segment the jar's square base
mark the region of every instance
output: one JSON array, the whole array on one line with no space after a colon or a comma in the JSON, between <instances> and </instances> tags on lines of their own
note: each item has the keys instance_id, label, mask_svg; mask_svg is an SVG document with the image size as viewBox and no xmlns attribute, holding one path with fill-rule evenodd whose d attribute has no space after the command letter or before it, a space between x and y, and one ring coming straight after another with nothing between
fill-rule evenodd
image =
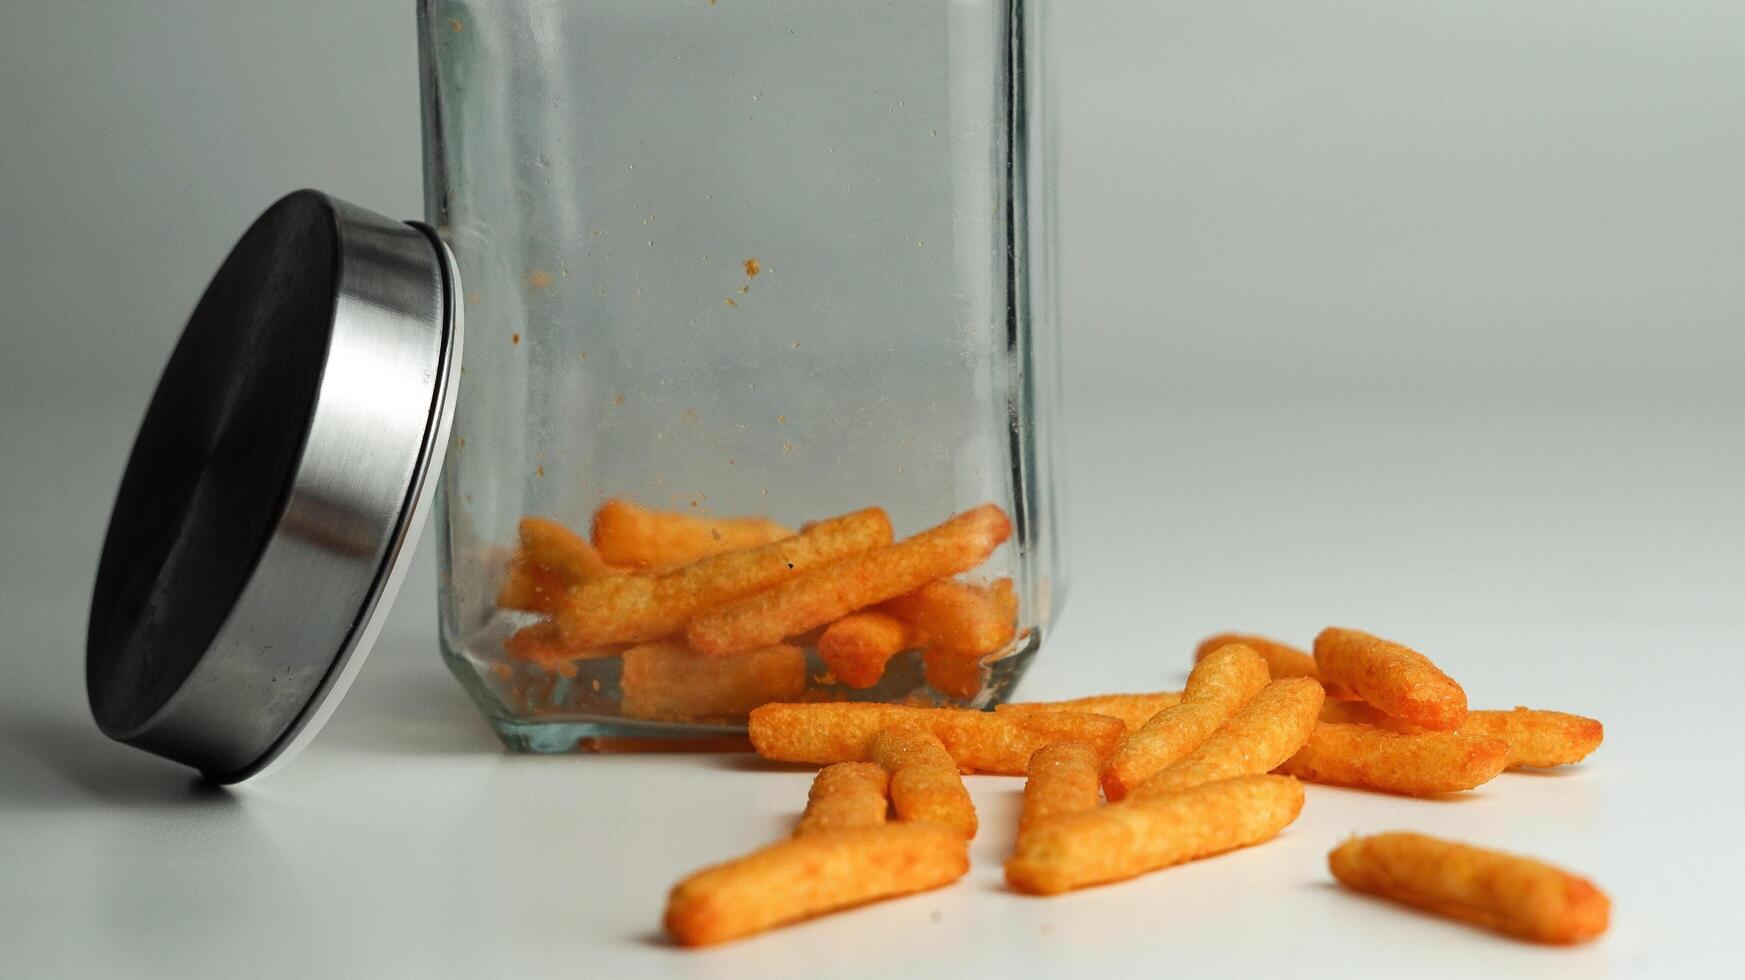
<instances>
[{"instance_id":1,"label":"jar's square base","mask_svg":"<svg viewBox=\"0 0 1745 980\"><path fill-rule=\"evenodd\" d=\"M445 643L442 657L507 747L519 752L564 753L579 751L749 751L743 717L675 721L629 718L618 713L620 661L616 658L576 661L561 673L541 665L511 662L490 647L450 649ZM828 682L828 671L809 653L811 683L802 700L825 702L857 701L985 709L1009 699L1041 643L1034 630L1011 653L983 665L984 685L972 699L953 699L926 685L919 653L911 650L892 659L880 684L862 690Z\"/></svg>"}]
</instances>

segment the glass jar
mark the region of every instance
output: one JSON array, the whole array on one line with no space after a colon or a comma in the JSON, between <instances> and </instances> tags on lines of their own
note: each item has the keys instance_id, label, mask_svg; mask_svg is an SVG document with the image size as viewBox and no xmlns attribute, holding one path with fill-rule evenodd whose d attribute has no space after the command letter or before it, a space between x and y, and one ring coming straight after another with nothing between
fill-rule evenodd
<instances>
[{"instance_id":1,"label":"glass jar","mask_svg":"<svg viewBox=\"0 0 1745 980\"><path fill-rule=\"evenodd\" d=\"M827 4L806 0L420 0L427 213L459 260L469 337L442 493L441 633L443 656L511 748L563 752L588 739L737 732L752 705L772 700L868 700L986 707L1007 696L1043 640L1062 595L1049 440L1057 374L1050 180L1036 4L1010 0L904 0L879 4Z\"/></svg>"}]
</instances>

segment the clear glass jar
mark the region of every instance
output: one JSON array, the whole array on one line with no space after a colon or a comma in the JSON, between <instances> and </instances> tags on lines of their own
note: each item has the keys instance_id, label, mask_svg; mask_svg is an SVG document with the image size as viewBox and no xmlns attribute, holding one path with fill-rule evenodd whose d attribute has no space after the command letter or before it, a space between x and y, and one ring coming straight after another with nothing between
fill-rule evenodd
<instances>
[{"instance_id":1,"label":"clear glass jar","mask_svg":"<svg viewBox=\"0 0 1745 980\"><path fill-rule=\"evenodd\" d=\"M864 699L986 707L1006 696L1043 640L1062 595L1049 442L1056 370L1050 179L1036 4L1010 0L904 0L871 5L764 0L420 0L428 216L458 256L469 337L443 491L441 636L444 657L510 747L563 752L588 739L734 732L759 700ZM990 554L959 555L976 533L992 534L987 503L1009 519L1010 536ZM972 514L920 543L879 550L964 512ZM782 535L866 507L879 511ZM835 628L852 606L874 614ZM944 585L915 580L948 568Z\"/></svg>"}]
</instances>

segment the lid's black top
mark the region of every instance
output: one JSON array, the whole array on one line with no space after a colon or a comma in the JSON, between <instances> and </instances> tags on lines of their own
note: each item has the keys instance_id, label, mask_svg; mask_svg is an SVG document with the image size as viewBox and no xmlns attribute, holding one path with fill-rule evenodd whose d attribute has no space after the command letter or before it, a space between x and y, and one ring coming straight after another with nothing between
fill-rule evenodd
<instances>
[{"instance_id":1,"label":"lid's black top","mask_svg":"<svg viewBox=\"0 0 1745 980\"><path fill-rule=\"evenodd\" d=\"M273 534L306 440L332 330L338 243L331 210L316 196L294 196L273 207L246 233L209 285L170 358L137 437L113 511L96 581L89 625L87 671L92 710L104 731L123 740L153 716L177 690L206 651Z\"/></svg>"},{"instance_id":2,"label":"lid's black top","mask_svg":"<svg viewBox=\"0 0 1745 980\"><path fill-rule=\"evenodd\" d=\"M96 579L88 632L87 687L93 714L107 735L195 766L221 781L246 777L284 750L334 687L389 583L444 441L458 341L447 253L428 231L364 212L306 190L275 203L244 235L207 288L166 367L137 437L114 507ZM381 405L384 390L413 395Z\"/></svg>"}]
</instances>

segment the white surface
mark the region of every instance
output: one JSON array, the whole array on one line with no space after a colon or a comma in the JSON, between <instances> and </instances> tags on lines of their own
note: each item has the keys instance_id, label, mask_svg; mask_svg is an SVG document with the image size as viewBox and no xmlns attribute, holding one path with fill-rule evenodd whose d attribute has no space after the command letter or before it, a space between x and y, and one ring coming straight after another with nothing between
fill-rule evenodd
<instances>
[{"instance_id":1,"label":"white surface","mask_svg":"<svg viewBox=\"0 0 1745 980\"><path fill-rule=\"evenodd\" d=\"M1607 743L1585 766L1551 775L1507 775L1460 799L1422 802L1311 786L1305 813L1280 839L1259 848L1064 897L1032 900L1003 890L999 865L1010 842L1021 782L996 776L971 779L983 823L968 879L952 887L697 953L668 948L657 930L666 888L686 872L781 837L803 802L809 775L738 757L520 757L504 754L435 656L429 569L410 581L374 656L324 735L285 772L228 793L199 789L177 768L104 741L82 713L76 631L82 599L74 572L8 590L4 619L20 651L0 698L0 975L529 976L1105 975L1324 972L1348 976L1718 975L1728 969L1738 876L1735 706L1740 683L1744 458L1727 416L1547 413L1477 416L1211 406L1127 425L1081 418L1073 463L1076 582L1067 617L1022 691L1034 697L1177 685L1200 635L1233 626L1304 638L1327 621L1361 625L1419 644L1463 680L1476 705L1526 704L1587 712L1607 722ZM1612 934L1573 951L1528 946L1342 893L1329 884L1323 856L1346 833L1420 829L1539 855L1593 876L1616 900ZM64 503L88 514L99 491L74 488Z\"/></svg>"},{"instance_id":2,"label":"white surface","mask_svg":"<svg viewBox=\"0 0 1745 980\"><path fill-rule=\"evenodd\" d=\"M129 438L180 322L227 246L267 202L312 185L393 215L420 208L412 5L323 0L286 5L162 0L146 16L88 0L0 2L0 772L0 977L213 976L1055 975L1704 976L1732 973L1738 906L1738 692L1745 689L1745 400L1745 289L1745 4L1692 1L1628 4L1495 0L1431 7L1373 0L1199 4L1145 0L1055 0L1062 110L1061 183L1073 592L1064 622L1022 690L1030 698L1178 684L1197 638L1230 627L1305 639L1333 621L1418 643L1463 680L1477 705L1526 704L1592 713L1607 723L1608 741L1586 766L1555 776L1506 775L1466 799L1423 802L1313 788L1301 820L1265 847L1062 899L1020 899L998 885L1019 781L975 778L984 824L970 879L951 888L692 955L658 944L664 890L683 873L779 837L803 800L807 776L727 758L507 757L436 659L429 562L408 582L380 644L328 731L283 774L229 794L197 792L184 772L101 738L82 704L83 619L101 531ZM1580 950L1539 950L1337 892L1322 857L1343 834L1403 826L1541 854L1592 876L1615 897L1613 933Z\"/></svg>"}]
</instances>

